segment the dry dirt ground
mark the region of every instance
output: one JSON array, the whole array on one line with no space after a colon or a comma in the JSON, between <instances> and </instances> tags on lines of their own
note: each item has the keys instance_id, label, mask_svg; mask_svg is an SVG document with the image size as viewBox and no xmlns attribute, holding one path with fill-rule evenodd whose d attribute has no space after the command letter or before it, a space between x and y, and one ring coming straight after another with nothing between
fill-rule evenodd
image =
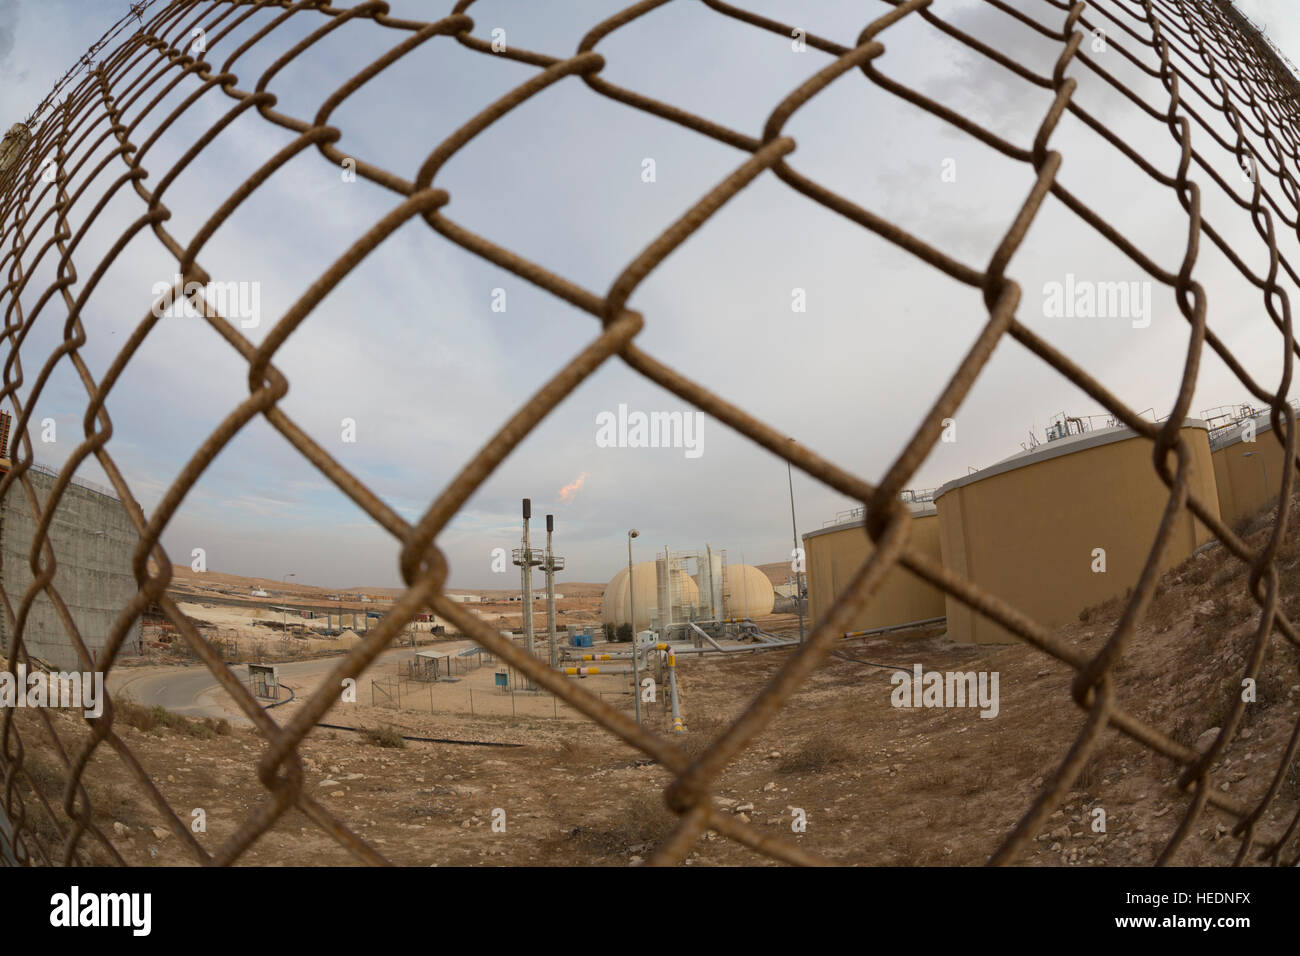
<instances>
[{"instance_id":1,"label":"dry dirt ground","mask_svg":"<svg viewBox=\"0 0 1300 956\"><path fill-rule=\"evenodd\" d=\"M366 612L385 614L402 591L388 588L329 589L300 583L243 577L212 571L199 572L177 565L169 593L206 641L219 648L228 660L282 661L333 653L350 648L364 631ZM145 617L142 655L121 660L129 665L173 663L194 657L172 623L155 610ZM557 626L599 627L603 584L565 581L557 607ZM483 603L467 604L465 608L497 628L522 630L522 605L505 599L512 591L460 589L463 593L481 596ZM407 632L423 643L431 643L430 626L437 623L454 637L456 628L436 615L428 621L413 623ZM302 607L314 608L317 616L307 619L293 612ZM540 603L535 609L538 622L545 622L545 608ZM371 599L367 604L350 599L363 592ZM348 628L341 634L328 632L327 626ZM253 597L253 590L265 591L266 597ZM292 607L288 612L275 609L286 603Z\"/></svg>"},{"instance_id":2,"label":"dry dirt ground","mask_svg":"<svg viewBox=\"0 0 1300 956\"><path fill-rule=\"evenodd\" d=\"M1055 769L1084 720L1070 696L1071 670L1027 646L970 647L931 635L843 642L765 732L726 770L715 790L719 804L763 830L844 864L973 865L985 862ZM371 735L316 728L300 748L307 790L390 860L409 865L621 865L642 860L673 824L661 796L669 775L586 720L404 713L358 705L338 705L326 721L382 731ZM1156 600L1114 676L1119 705L1190 747L1222 722L1245 669L1254 618L1242 567L1216 547L1167 572ZM1122 865L1153 862L1181 819L1191 797L1177 787L1178 767L1110 729L1079 781L1018 862L1033 865ZM207 830L195 839L213 851L268 799L255 773L265 745L252 730L125 709L114 722L131 753L187 826L196 807L205 811ZM1300 711L1300 658L1289 644L1272 639L1241 731L1213 770L1214 786L1250 804L1270 788ZM127 861L138 864L185 864L193 859L115 752L101 745L84 775L97 825ZM688 732L680 744L697 754L789 657L784 650L720 660L685 660L678 666ZM904 709L891 706L891 672L917 663L927 671L998 671L1001 704L996 718L985 719L973 708ZM239 858L243 864L348 864L354 858L294 809ZM1229 832L1236 820L1212 807L1201 816L1172 862L1185 865L1229 864L1240 844ZM33 712L14 711L32 781L56 809L65 774ZM1300 776L1294 766L1280 772L1277 800L1259 822L1261 837L1280 836L1300 807ZM1083 652L1099 648L1122 605L1118 600L1088 611L1058 635ZM688 865L753 864L767 861L722 837L710 836L697 843ZM1278 562L1287 613L1300 617L1300 535L1285 546ZM56 843L68 821L49 817L23 782L28 821L37 834ZM406 735L521 744L510 748L410 742L397 749L386 724ZM59 712L51 718L67 748L87 734L81 718ZM1097 807L1107 814L1104 834L1091 827ZM791 832L796 810L806 814L806 832ZM106 856L89 838L82 844L98 860ZM650 722L664 727L663 713L652 708ZM504 812L504 833L491 824ZM1284 857L1298 851L1293 835Z\"/></svg>"}]
</instances>

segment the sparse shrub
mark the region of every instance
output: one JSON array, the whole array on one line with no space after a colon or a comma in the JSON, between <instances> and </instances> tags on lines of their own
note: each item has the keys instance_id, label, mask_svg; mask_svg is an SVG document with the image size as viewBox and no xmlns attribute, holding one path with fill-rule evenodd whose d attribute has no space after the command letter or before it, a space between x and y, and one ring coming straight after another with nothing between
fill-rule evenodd
<instances>
[{"instance_id":1,"label":"sparse shrub","mask_svg":"<svg viewBox=\"0 0 1300 956\"><path fill-rule=\"evenodd\" d=\"M109 784L99 789L90 788L90 798L95 814L101 818L119 822L129 826L141 825L146 822L145 815L141 813L141 804L137 795L129 788L120 784Z\"/></svg>"},{"instance_id":2,"label":"sparse shrub","mask_svg":"<svg viewBox=\"0 0 1300 956\"><path fill-rule=\"evenodd\" d=\"M585 764L593 760L593 752L587 744L566 737L559 746L557 754L557 761L571 766Z\"/></svg>"},{"instance_id":3,"label":"sparse shrub","mask_svg":"<svg viewBox=\"0 0 1300 956\"><path fill-rule=\"evenodd\" d=\"M922 791L941 791L954 789L960 776L956 768L951 763L945 762L936 765L922 773L916 781L915 788Z\"/></svg>"},{"instance_id":4,"label":"sparse shrub","mask_svg":"<svg viewBox=\"0 0 1300 956\"><path fill-rule=\"evenodd\" d=\"M371 745L386 748L402 749L406 747L406 741L398 729L390 725L385 724L375 728L363 728L361 732L364 740Z\"/></svg>"},{"instance_id":5,"label":"sparse shrub","mask_svg":"<svg viewBox=\"0 0 1300 956\"><path fill-rule=\"evenodd\" d=\"M777 768L779 772L791 774L808 773L824 773L836 765L845 762L851 755L851 750L840 741L827 735L818 735L808 740L797 750L784 756L778 763Z\"/></svg>"},{"instance_id":6,"label":"sparse shrub","mask_svg":"<svg viewBox=\"0 0 1300 956\"><path fill-rule=\"evenodd\" d=\"M961 790L963 796L974 796L985 792L990 789L994 781L994 774L987 768L980 771L973 777L964 777Z\"/></svg>"},{"instance_id":7,"label":"sparse shrub","mask_svg":"<svg viewBox=\"0 0 1300 956\"><path fill-rule=\"evenodd\" d=\"M61 794L66 782L65 770L40 754L29 751L21 766L33 785L48 799L55 799Z\"/></svg>"},{"instance_id":8,"label":"sparse shrub","mask_svg":"<svg viewBox=\"0 0 1300 956\"><path fill-rule=\"evenodd\" d=\"M575 827L566 834L567 838L590 852L602 856L627 854L632 848L645 849L656 845L666 837L675 824L675 818L667 808L660 791L641 791L632 796L624 808L619 809L609 824Z\"/></svg>"},{"instance_id":9,"label":"sparse shrub","mask_svg":"<svg viewBox=\"0 0 1300 956\"><path fill-rule=\"evenodd\" d=\"M145 732L156 732L166 728L202 739L228 735L232 730L230 723L224 719L205 718L194 720L173 713L160 706L148 707L141 706L128 697L122 697L113 702L115 724L123 724Z\"/></svg>"},{"instance_id":10,"label":"sparse shrub","mask_svg":"<svg viewBox=\"0 0 1300 956\"><path fill-rule=\"evenodd\" d=\"M1086 792L1094 792L1104 777L1107 754L1100 748L1096 748L1085 761L1075 781L1074 786Z\"/></svg>"},{"instance_id":11,"label":"sparse shrub","mask_svg":"<svg viewBox=\"0 0 1300 956\"><path fill-rule=\"evenodd\" d=\"M158 708L147 708L137 704L129 697L122 697L113 702L115 722L120 722L139 730L146 732L153 730L157 724L155 712Z\"/></svg>"}]
</instances>

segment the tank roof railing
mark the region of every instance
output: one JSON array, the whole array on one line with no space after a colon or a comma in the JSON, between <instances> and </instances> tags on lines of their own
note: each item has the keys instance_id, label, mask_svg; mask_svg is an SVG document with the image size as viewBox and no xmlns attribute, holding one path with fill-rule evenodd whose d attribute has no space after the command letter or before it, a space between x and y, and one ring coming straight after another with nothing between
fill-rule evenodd
<instances>
[{"instance_id":1,"label":"tank roof railing","mask_svg":"<svg viewBox=\"0 0 1300 956\"><path fill-rule=\"evenodd\" d=\"M859 506L854 508L838 512L833 519L823 521L822 527L826 528L863 519L865 515L865 507ZM933 501L937 488L926 488L922 489L905 489L899 493L899 500L910 503L925 503Z\"/></svg>"}]
</instances>

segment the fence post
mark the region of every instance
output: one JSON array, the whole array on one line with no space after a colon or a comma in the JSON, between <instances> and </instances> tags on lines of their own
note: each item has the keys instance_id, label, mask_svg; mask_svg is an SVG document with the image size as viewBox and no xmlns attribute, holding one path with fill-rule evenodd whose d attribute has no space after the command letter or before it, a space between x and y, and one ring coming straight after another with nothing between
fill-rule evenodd
<instances>
[{"instance_id":1,"label":"fence post","mask_svg":"<svg viewBox=\"0 0 1300 956\"><path fill-rule=\"evenodd\" d=\"M472 687L469 691L469 699L471 714L473 717L474 713L473 700L472 691Z\"/></svg>"}]
</instances>

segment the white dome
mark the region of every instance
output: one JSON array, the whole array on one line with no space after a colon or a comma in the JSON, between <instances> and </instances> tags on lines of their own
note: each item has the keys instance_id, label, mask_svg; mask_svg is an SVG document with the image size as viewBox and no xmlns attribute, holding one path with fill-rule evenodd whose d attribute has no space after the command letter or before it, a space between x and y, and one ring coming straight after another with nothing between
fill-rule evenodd
<instances>
[{"instance_id":1,"label":"white dome","mask_svg":"<svg viewBox=\"0 0 1300 956\"><path fill-rule=\"evenodd\" d=\"M734 565L728 564L725 569L726 591L726 612L729 617L756 617L771 614L775 603L775 594L774 589L767 575L756 567L747 565Z\"/></svg>"}]
</instances>

